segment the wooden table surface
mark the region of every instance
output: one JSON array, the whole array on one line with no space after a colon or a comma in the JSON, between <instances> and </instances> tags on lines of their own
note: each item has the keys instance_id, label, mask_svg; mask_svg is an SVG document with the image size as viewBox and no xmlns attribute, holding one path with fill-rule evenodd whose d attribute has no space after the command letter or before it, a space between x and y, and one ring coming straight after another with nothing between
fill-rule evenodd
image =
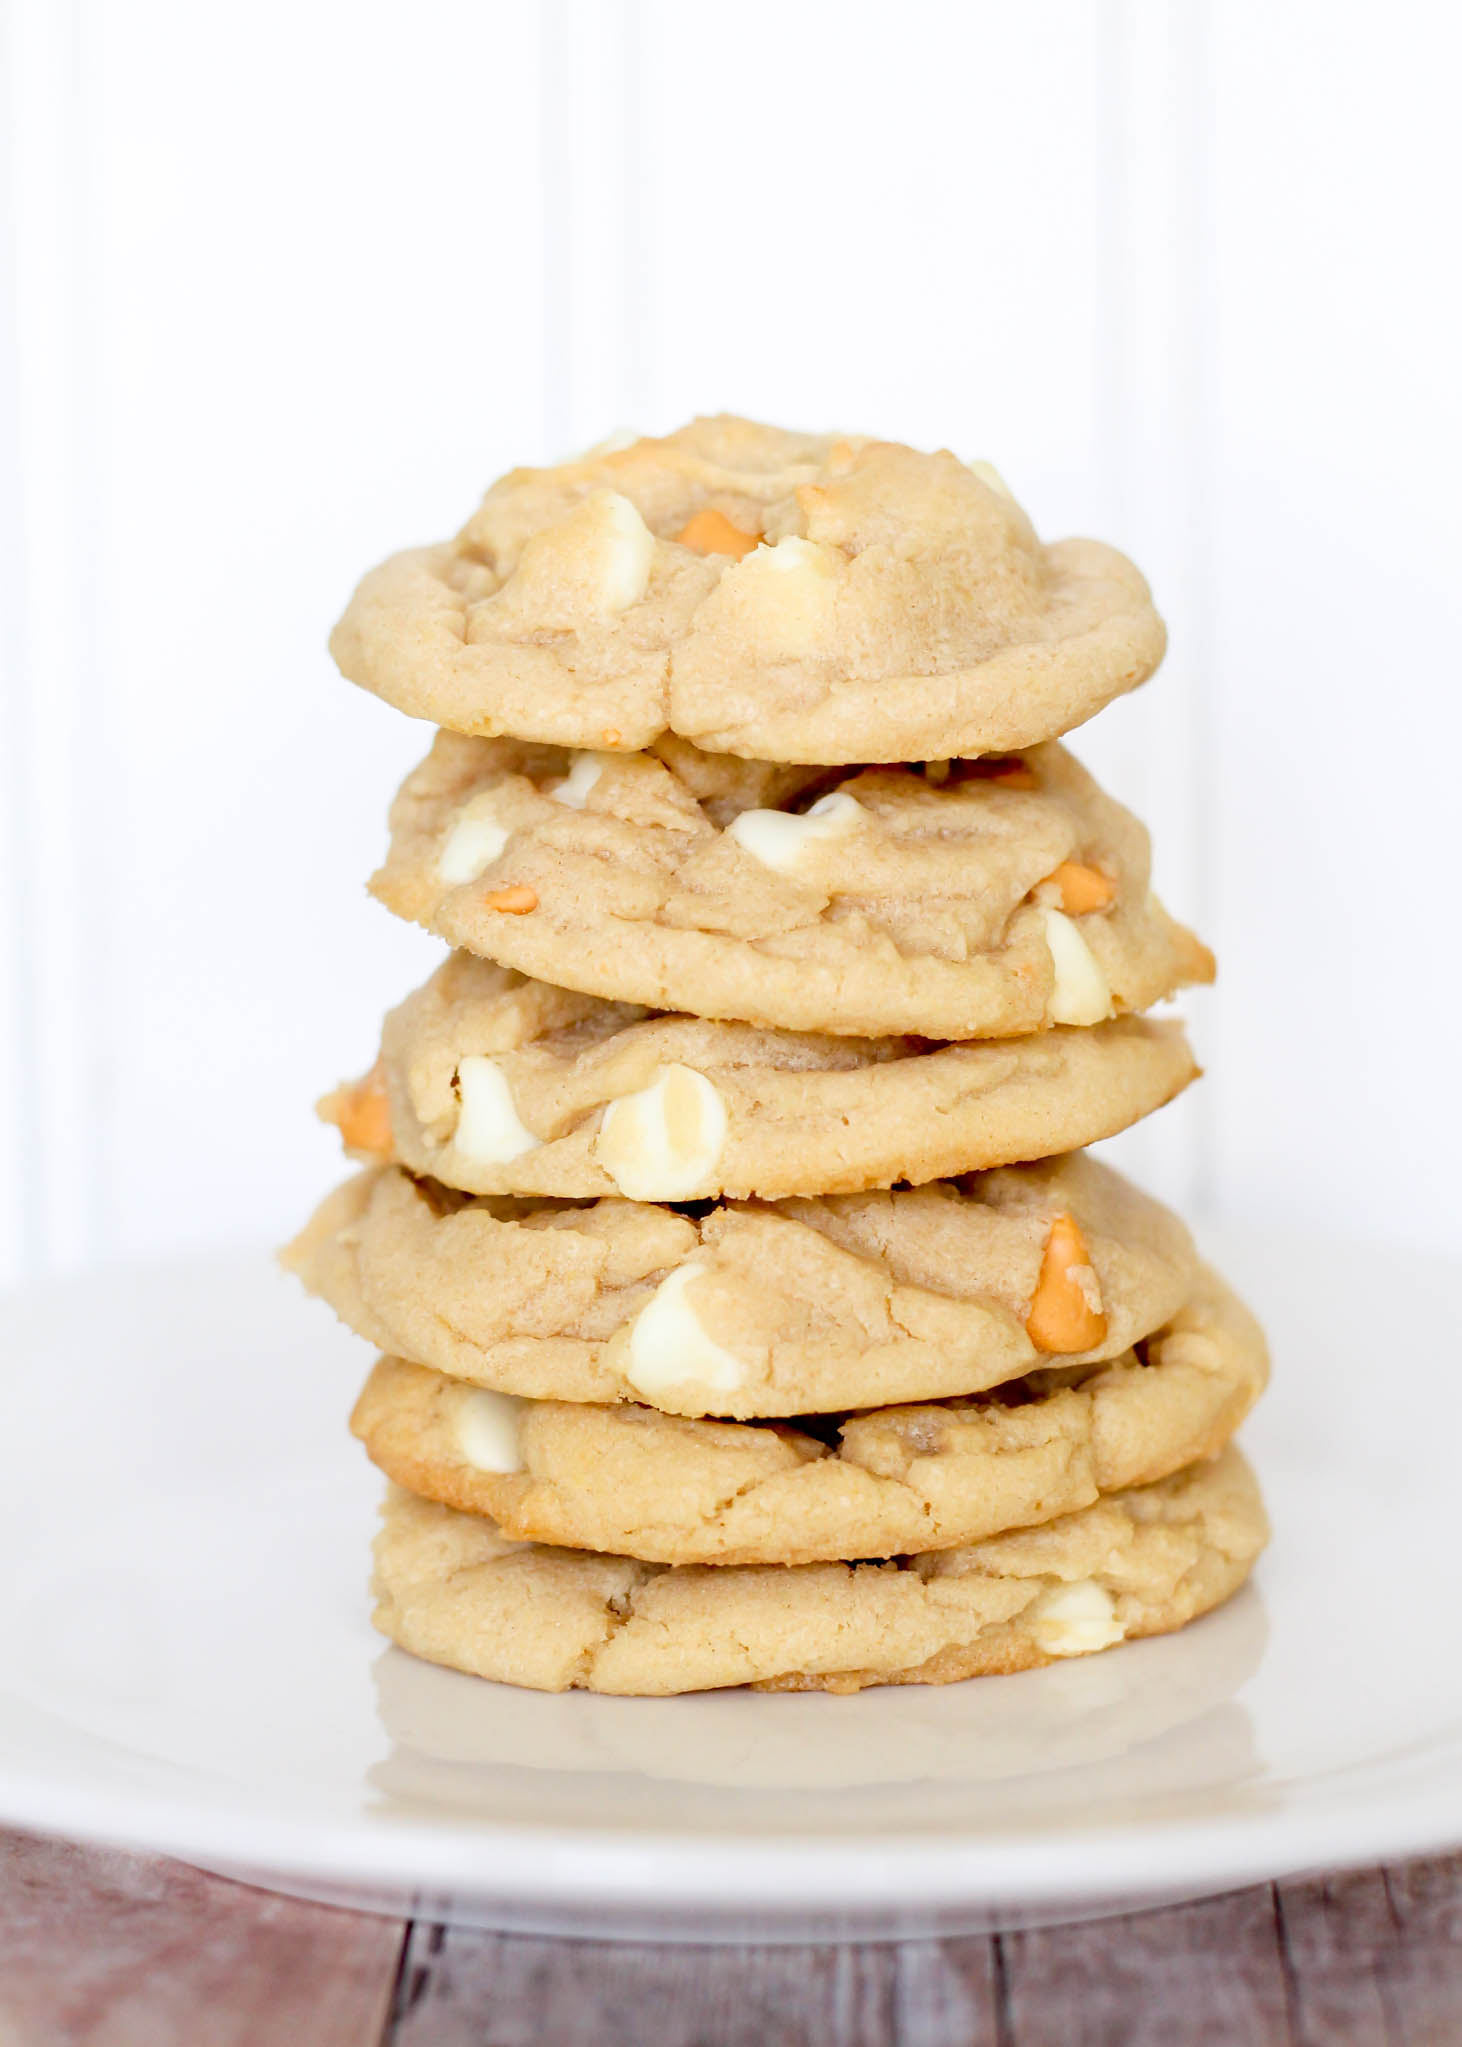
<instances>
[{"instance_id":1,"label":"wooden table surface","mask_svg":"<svg viewBox=\"0 0 1462 2047\"><path fill-rule=\"evenodd\" d=\"M1005 2047L1444 2047L1462 2041L1462 1856L1252 1889L1210 1902L1042 1932L863 1947L723 1948L600 1944L482 1933L308 1906L199 1873L175 1862L0 1832L0 2047L457 2047Z\"/></svg>"}]
</instances>

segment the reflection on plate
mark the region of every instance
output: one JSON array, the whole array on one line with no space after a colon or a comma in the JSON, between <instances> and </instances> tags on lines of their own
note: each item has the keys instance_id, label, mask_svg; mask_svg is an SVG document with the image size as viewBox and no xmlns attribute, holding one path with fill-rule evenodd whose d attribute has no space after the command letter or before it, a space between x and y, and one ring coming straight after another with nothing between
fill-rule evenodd
<instances>
[{"instance_id":1,"label":"reflection on plate","mask_svg":"<svg viewBox=\"0 0 1462 2047\"><path fill-rule=\"evenodd\" d=\"M1250 1717L1233 1696L1259 1666L1266 1634L1262 1600L1252 1586L1225 1608L1192 1627L1179 1657L1169 1644L1134 1645L1127 1653L1075 1660L1000 1681L941 1687L888 1687L853 1696L770 1695L757 1715L745 1712L745 1695L709 1692L671 1700L534 1694L476 1681L388 1648L373 1666L378 1710L393 1747L369 1778L388 1797L462 1811L494 1803L501 1769L648 1778L736 1792L765 1791L801 1797L854 1788L896 1787L904 1794L933 1792L944 1811L947 1786L980 1785L985 1814L1080 1803L1098 1782L1108 1798L1125 1782L1148 1793L1167 1776L1188 1782L1203 1767L1231 1782L1255 1773Z\"/></svg>"}]
</instances>

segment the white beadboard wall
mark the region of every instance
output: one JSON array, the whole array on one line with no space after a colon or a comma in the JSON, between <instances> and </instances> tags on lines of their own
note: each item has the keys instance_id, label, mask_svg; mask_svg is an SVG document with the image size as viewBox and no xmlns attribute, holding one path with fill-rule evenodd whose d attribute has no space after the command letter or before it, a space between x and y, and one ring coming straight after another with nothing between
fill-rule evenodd
<instances>
[{"instance_id":1,"label":"white beadboard wall","mask_svg":"<svg viewBox=\"0 0 1462 2047\"><path fill-rule=\"evenodd\" d=\"M625 423L663 429L704 408L873 430L995 458L1045 531L1112 536L1148 569L1173 632L1159 682L1106 714L1077 747L1153 827L1162 890L1220 950L1221 986L1190 1003L1209 1078L1120 1148L1151 1184L1183 1201L1449 1246L1460 1240L1457 873L1462 422L1453 213L1462 149L1451 103L1459 31L1432 5L1308 0L930 0L898 10L851 0L744 0L732 13L668 0L424 0L415 7L267 0L241 12L160 0L0 0L7 124L0 234L0 1276L289 1230L339 1169L311 1097L370 1058L380 1011L424 974L436 950L366 900L390 793L429 735L335 679L322 642L358 571L392 546L449 532L500 468L565 452Z\"/></svg>"}]
</instances>

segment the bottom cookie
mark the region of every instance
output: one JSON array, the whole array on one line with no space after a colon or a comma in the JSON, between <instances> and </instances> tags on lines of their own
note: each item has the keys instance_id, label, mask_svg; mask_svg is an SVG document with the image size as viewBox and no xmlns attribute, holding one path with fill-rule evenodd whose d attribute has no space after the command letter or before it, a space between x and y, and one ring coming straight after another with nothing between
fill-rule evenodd
<instances>
[{"instance_id":1,"label":"bottom cookie","mask_svg":"<svg viewBox=\"0 0 1462 2047\"><path fill-rule=\"evenodd\" d=\"M661 1696L738 1685L847 1692L878 1683L939 1683L1023 1669L1178 1628L1230 1597L1245 1580L1269 1533L1254 1474L1232 1447L1156 1484L1109 1495L1059 1520L964 1547L886 1562L784 1566L656 1566L624 1558L508 1540L489 1522L390 1488L375 1549L375 1626L417 1656L480 1676L531 1688Z\"/></svg>"}]
</instances>

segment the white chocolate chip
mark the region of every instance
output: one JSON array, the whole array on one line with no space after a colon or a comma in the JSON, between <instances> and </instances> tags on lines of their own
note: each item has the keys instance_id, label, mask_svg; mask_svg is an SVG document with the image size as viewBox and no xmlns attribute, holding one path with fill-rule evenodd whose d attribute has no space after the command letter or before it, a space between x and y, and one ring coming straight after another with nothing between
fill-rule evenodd
<instances>
[{"instance_id":1,"label":"white chocolate chip","mask_svg":"<svg viewBox=\"0 0 1462 2047\"><path fill-rule=\"evenodd\" d=\"M721 1157L728 1123L721 1095L705 1076L681 1063L666 1066L649 1086L609 1103L594 1148L595 1156L623 1195L637 1201L678 1201L703 1192Z\"/></svg>"},{"instance_id":2,"label":"white chocolate chip","mask_svg":"<svg viewBox=\"0 0 1462 2047\"><path fill-rule=\"evenodd\" d=\"M966 467L991 490L1008 499L1013 499L1013 494L995 465L985 460L975 459L967 462Z\"/></svg>"},{"instance_id":3,"label":"white chocolate chip","mask_svg":"<svg viewBox=\"0 0 1462 2047\"><path fill-rule=\"evenodd\" d=\"M632 1326L629 1341L629 1363L624 1375L629 1384L652 1400L668 1389L689 1382L720 1391L731 1391L744 1383L747 1371L739 1359L707 1336L684 1292L701 1269L692 1259L673 1270L659 1286Z\"/></svg>"},{"instance_id":4,"label":"white chocolate chip","mask_svg":"<svg viewBox=\"0 0 1462 2047\"><path fill-rule=\"evenodd\" d=\"M825 578L831 575L835 560L832 550L820 544L798 536L785 536L767 551L760 564L769 573L801 577L809 574Z\"/></svg>"},{"instance_id":5,"label":"white chocolate chip","mask_svg":"<svg viewBox=\"0 0 1462 2047\"><path fill-rule=\"evenodd\" d=\"M1058 1024L1091 1025L1113 1014L1111 991L1106 978L1076 924L1063 912L1049 906L1039 906L1054 970L1054 985L1049 1006L1050 1020Z\"/></svg>"},{"instance_id":6,"label":"white chocolate chip","mask_svg":"<svg viewBox=\"0 0 1462 2047\"><path fill-rule=\"evenodd\" d=\"M508 578L491 602L534 629L575 630L590 620L616 615L639 602L646 593L657 543L631 500L616 491L593 489L558 523L528 537Z\"/></svg>"},{"instance_id":7,"label":"white chocolate chip","mask_svg":"<svg viewBox=\"0 0 1462 2047\"><path fill-rule=\"evenodd\" d=\"M1067 1279L1077 1287L1088 1310L1095 1316L1100 1316L1105 1312L1099 1277L1091 1264L1069 1265L1065 1270Z\"/></svg>"},{"instance_id":8,"label":"white chocolate chip","mask_svg":"<svg viewBox=\"0 0 1462 2047\"><path fill-rule=\"evenodd\" d=\"M441 848L437 864L438 878L450 885L460 885L477 879L502 853L511 835L510 830L502 825L495 813L496 791L487 790L472 798L458 813Z\"/></svg>"},{"instance_id":9,"label":"white chocolate chip","mask_svg":"<svg viewBox=\"0 0 1462 2047\"><path fill-rule=\"evenodd\" d=\"M520 1446L520 1424L525 1401L520 1397L486 1389L473 1389L459 1402L456 1426L457 1447L466 1462L484 1472L510 1474L524 1469Z\"/></svg>"},{"instance_id":10,"label":"white chocolate chip","mask_svg":"<svg viewBox=\"0 0 1462 2047\"><path fill-rule=\"evenodd\" d=\"M796 536L785 536L773 546L763 543L724 573L723 587L734 588L755 610L770 636L789 653L810 649L826 632L837 591L837 573L843 561L837 549Z\"/></svg>"},{"instance_id":11,"label":"white chocolate chip","mask_svg":"<svg viewBox=\"0 0 1462 2047\"><path fill-rule=\"evenodd\" d=\"M655 540L634 504L619 492L593 492L574 516L585 529L584 540L597 544L594 565L597 598L603 610L617 615L637 603L645 596L654 555Z\"/></svg>"},{"instance_id":12,"label":"white chocolate chip","mask_svg":"<svg viewBox=\"0 0 1462 2047\"><path fill-rule=\"evenodd\" d=\"M486 1055L467 1055L460 1060L457 1070L460 1109L454 1136L455 1147L462 1157L481 1165L502 1165L538 1147L540 1141L520 1121L507 1078L495 1059Z\"/></svg>"},{"instance_id":13,"label":"white chocolate chip","mask_svg":"<svg viewBox=\"0 0 1462 2047\"><path fill-rule=\"evenodd\" d=\"M566 777L549 787L546 792L555 801L569 808L579 810L584 809L587 798L603 772L606 758L603 754L592 752L581 752L573 755L570 769Z\"/></svg>"},{"instance_id":14,"label":"white chocolate chip","mask_svg":"<svg viewBox=\"0 0 1462 2047\"><path fill-rule=\"evenodd\" d=\"M795 873L810 845L845 838L866 816L862 807L854 797L838 790L816 800L803 815L768 809L754 809L741 812L727 828L727 834L764 866L784 874Z\"/></svg>"},{"instance_id":15,"label":"white chocolate chip","mask_svg":"<svg viewBox=\"0 0 1462 2047\"><path fill-rule=\"evenodd\" d=\"M1127 1629L1117 1615L1113 1594L1091 1579L1056 1586L1041 1596L1033 1611L1030 1624L1036 1645L1046 1656L1058 1657L1081 1655L1108 1648L1123 1640Z\"/></svg>"}]
</instances>

